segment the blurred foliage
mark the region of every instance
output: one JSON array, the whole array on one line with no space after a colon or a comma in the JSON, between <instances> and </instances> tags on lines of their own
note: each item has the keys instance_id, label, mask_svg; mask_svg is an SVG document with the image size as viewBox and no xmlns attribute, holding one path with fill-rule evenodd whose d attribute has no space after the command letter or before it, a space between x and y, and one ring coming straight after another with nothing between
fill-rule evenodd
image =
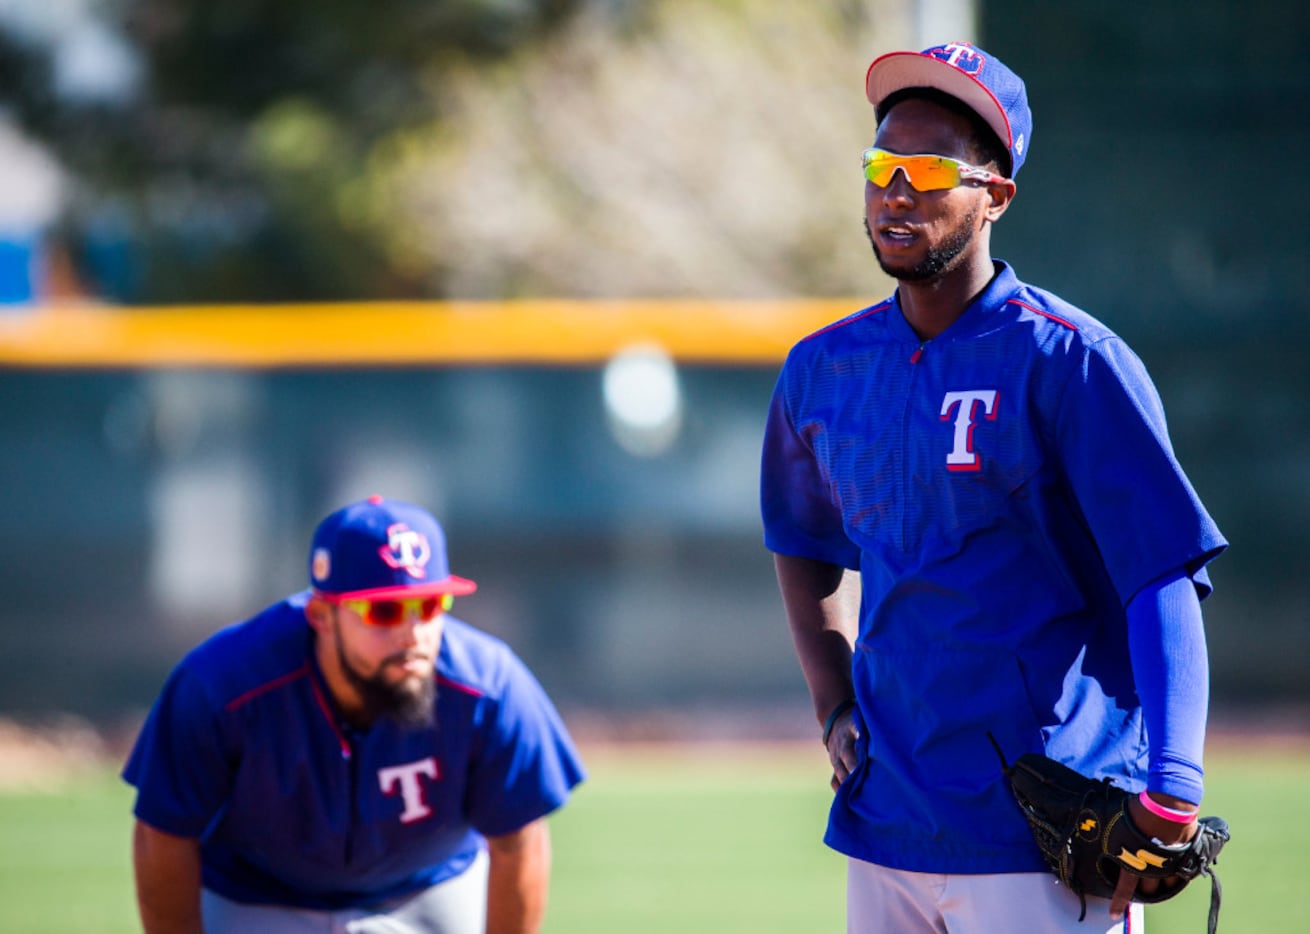
<instances>
[{"instance_id":1,"label":"blurred foliage","mask_svg":"<svg viewBox=\"0 0 1310 934\"><path fill-rule=\"evenodd\" d=\"M568 23L580 0L460 0L425 4L392 0L363 4L346 0L228 0L217 4L193 0L121 0L83 13L109 19L138 57L145 78L133 92L113 99L58 94L54 65L59 45L39 42L40 30L30 25L0 36L0 75L4 102L30 134L46 143L77 182L67 218L67 237L89 251L124 240L144 269L135 294L113 296L130 300L306 299L418 291L413 282L389 282L392 272L367 231L345 222L338 209L340 189L362 168L373 147L401 128L439 119L425 86L456 61L486 62L502 59Z\"/></svg>"},{"instance_id":2,"label":"blurred foliage","mask_svg":"<svg viewBox=\"0 0 1310 934\"><path fill-rule=\"evenodd\" d=\"M892 3L797 5L666 0L648 6L639 27L625 34L597 17L581 17L574 28L517 55L513 67L454 70L433 92L445 121L398 136L376 151L357 203L371 212L396 260L459 295L678 296L705 294L728 297L881 294L889 289L871 258L864 234L858 154L873 136L873 117L861 89L870 50L888 42L899 27Z\"/></svg>"},{"instance_id":3,"label":"blurred foliage","mask_svg":"<svg viewBox=\"0 0 1310 934\"><path fill-rule=\"evenodd\" d=\"M875 24L884 36L899 23L890 0L792 6L753 0L450 0L438 3L259 0L66 0L55 12L0 16L0 104L50 149L74 181L61 233L97 292L128 302L619 294L851 292L870 265L858 226L857 175L836 173L872 131L859 86ZM121 41L140 77L120 94L70 94L61 89L58 30L93 22Z\"/></svg>"}]
</instances>

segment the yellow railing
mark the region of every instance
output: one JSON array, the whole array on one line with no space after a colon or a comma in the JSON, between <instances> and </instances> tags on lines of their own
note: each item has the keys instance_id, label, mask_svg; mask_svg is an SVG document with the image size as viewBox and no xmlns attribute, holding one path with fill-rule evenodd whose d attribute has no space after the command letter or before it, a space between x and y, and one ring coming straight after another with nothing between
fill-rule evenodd
<instances>
[{"instance_id":1,"label":"yellow railing","mask_svg":"<svg viewBox=\"0 0 1310 934\"><path fill-rule=\"evenodd\" d=\"M446 365L593 365L634 344L656 344L681 363L755 365L778 363L797 339L870 303L856 299L799 299L758 301L664 300L533 300L494 302L398 302L271 305L136 307L73 306L0 311L0 366L98 368L206 367L225 368Z\"/></svg>"}]
</instances>

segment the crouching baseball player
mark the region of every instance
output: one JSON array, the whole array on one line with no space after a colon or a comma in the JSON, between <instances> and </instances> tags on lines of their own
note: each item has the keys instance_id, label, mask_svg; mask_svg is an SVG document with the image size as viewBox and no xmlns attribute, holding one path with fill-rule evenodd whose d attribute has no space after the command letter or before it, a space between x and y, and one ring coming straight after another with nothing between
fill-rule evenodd
<instances>
[{"instance_id":1,"label":"crouching baseball player","mask_svg":"<svg viewBox=\"0 0 1310 934\"><path fill-rule=\"evenodd\" d=\"M415 505L374 497L333 512L316 528L310 554L310 587L205 640L174 669L142 729L123 775L136 788L134 862L139 911L146 931L264 932L332 931L461 934L537 931L544 915L550 871L550 842L545 816L563 804L585 773L561 718L533 675L504 643L449 615L453 598L474 592L475 582L449 574L443 531L432 515Z\"/></svg>"}]
</instances>

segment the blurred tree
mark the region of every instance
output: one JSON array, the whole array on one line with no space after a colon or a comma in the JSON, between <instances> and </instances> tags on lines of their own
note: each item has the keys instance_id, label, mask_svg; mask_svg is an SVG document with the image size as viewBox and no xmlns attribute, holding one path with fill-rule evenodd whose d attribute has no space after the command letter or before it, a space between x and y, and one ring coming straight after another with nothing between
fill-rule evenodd
<instances>
[{"instance_id":1,"label":"blurred tree","mask_svg":"<svg viewBox=\"0 0 1310 934\"><path fill-rule=\"evenodd\" d=\"M460 62L494 62L562 27L583 0L445 0L441 2L326 0L223 0L72 0L61 4L18 3L0 11L0 105L53 152L77 181L63 236L77 245L84 269L108 297L131 302L314 299L416 295L432 288L399 272L374 242L376 230L353 223L342 197L343 186L362 171L375 145L405 127L438 120L427 87Z\"/></svg>"},{"instance_id":2,"label":"blurred tree","mask_svg":"<svg viewBox=\"0 0 1310 934\"><path fill-rule=\"evenodd\" d=\"M626 28L589 6L563 31L516 54L513 68L454 69L432 88L443 123L402 133L377 149L351 203L385 231L387 247L405 267L433 277L455 295L489 298L526 295L756 298L801 295L881 297L892 288L873 260L862 223L862 181L858 154L873 139L874 119L862 89L871 51L904 43L909 6L897 0L864 0L819 4L781 4L760 0L661 0L645 4Z\"/></svg>"},{"instance_id":3,"label":"blurred tree","mask_svg":"<svg viewBox=\"0 0 1310 934\"><path fill-rule=\"evenodd\" d=\"M767 0L441 0L437 2L308 0L60 0L57 15L16 16L14 10L49 0L0 6L0 98L55 152L74 180L64 235L102 295L126 302L289 301L404 297L878 295L886 291L860 227L858 154L874 130L860 84L872 49L896 44L907 31L907 6L897 0L842 0L827 4L777 4Z\"/></svg>"}]
</instances>

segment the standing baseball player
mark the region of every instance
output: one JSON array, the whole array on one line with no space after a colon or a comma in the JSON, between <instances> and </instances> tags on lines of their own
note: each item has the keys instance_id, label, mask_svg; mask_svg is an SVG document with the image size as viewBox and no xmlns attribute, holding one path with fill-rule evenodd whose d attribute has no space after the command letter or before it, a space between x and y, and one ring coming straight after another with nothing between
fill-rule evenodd
<instances>
[{"instance_id":1,"label":"standing baseball player","mask_svg":"<svg viewBox=\"0 0 1310 934\"><path fill-rule=\"evenodd\" d=\"M150 713L123 774L137 788L134 863L140 913L146 932L424 932L428 934L520 934L539 930L545 910L551 860L546 815L563 804L584 773L572 741L541 685L505 644L450 615L453 598L474 592L475 582L449 574L443 531L429 512L411 504L375 497L343 508L323 520L314 534L309 563L311 587L217 633L190 652L174 670Z\"/></svg>"},{"instance_id":2,"label":"standing baseball player","mask_svg":"<svg viewBox=\"0 0 1310 934\"><path fill-rule=\"evenodd\" d=\"M1134 824L1163 845L1181 844L1196 834L1209 673L1199 601L1212 590L1205 566L1227 546L1173 454L1160 401L1140 359L1104 324L1048 292L1023 283L1012 268L990 256L990 233L1016 196L1015 176L1029 152L1033 122L1022 80L984 50L961 42L876 58L865 87L878 123L874 145L863 154L866 231L881 268L898 281L895 294L801 340L785 360L769 412L762 461L762 516L794 642L835 775L827 844L848 856L849 932L1141 931L1141 898L1163 883L1123 871L1111 898L1081 900L1052 877L1008 788L991 738L1008 756L1040 752L1088 776L1112 779L1134 793L1129 812Z\"/></svg>"}]
</instances>

